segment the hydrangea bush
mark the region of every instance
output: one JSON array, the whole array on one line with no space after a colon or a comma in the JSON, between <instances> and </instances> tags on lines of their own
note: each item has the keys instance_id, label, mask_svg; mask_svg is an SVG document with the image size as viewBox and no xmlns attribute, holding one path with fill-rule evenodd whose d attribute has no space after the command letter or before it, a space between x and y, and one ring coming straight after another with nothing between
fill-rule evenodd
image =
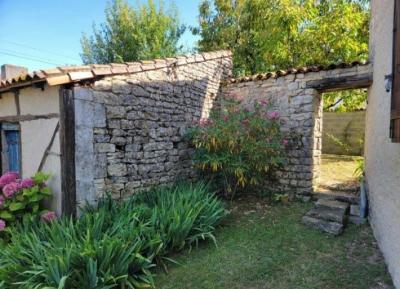
<instances>
[{"instance_id":1,"label":"hydrangea bush","mask_svg":"<svg viewBox=\"0 0 400 289\"><path fill-rule=\"evenodd\" d=\"M280 115L267 100L255 101L246 106L234 96L223 100L222 111L215 112L209 119L202 119L190 130L189 135L195 147L194 161L196 166L222 188L225 195L233 198L238 189L242 189L249 186L258 186L285 163L286 148L289 144L289 140L280 129Z\"/></svg>"},{"instance_id":2,"label":"hydrangea bush","mask_svg":"<svg viewBox=\"0 0 400 289\"><path fill-rule=\"evenodd\" d=\"M17 172L7 172L0 177L0 232L5 231L8 225L26 218L34 219L40 216L43 221L52 221L55 217L54 212L45 211L41 206L42 199L43 200L50 197L51 193L46 183L49 177L50 176L40 172L31 178L22 179Z\"/></svg>"}]
</instances>

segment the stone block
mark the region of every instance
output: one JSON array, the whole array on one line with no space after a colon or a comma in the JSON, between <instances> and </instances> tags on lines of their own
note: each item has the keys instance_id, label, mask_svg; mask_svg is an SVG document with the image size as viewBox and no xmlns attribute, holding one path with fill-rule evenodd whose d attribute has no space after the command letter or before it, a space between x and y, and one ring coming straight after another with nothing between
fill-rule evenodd
<instances>
[{"instance_id":1,"label":"stone block","mask_svg":"<svg viewBox=\"0 0 400 289\"><path fill-rule=\"evenodd\" d=\"M108 175L113 176L126 176L127 174L127 168L126 164L119 163L115 163L117 164L109 165L107 169L108 173Z\"/></svg>"},{"instance_id":2,"label":"stone block","mask_svg":"<svg viewBox=\"0 0 400 289\"><path fill-rule=\"evenodd\" d=\"M126 117L126 111L124 107L122 106L107 106L107 118L122 119Z\"/></svg>"},{"instance_id":3,"label":"stone block","mask_svg":"<svg viewBox=\"0 0 400 289\"><path fill-rule=\"evenodd\" d=\"M106 143L96 143L94 146L94 148L95 152L100 153L116 152L115 151L115 146L114 144Z\"/></svg>"}]
</instances>

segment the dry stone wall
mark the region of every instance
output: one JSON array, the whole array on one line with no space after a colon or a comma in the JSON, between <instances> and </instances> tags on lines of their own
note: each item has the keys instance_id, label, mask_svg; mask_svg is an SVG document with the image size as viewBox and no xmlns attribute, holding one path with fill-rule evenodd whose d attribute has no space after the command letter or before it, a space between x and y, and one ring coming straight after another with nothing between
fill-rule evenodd
<instances>
[{"instance_id":1,"label":"dry stone wall","mask_svg":"<svg viewBox=\"0 0 400 289\"><path fill-rule=\"evenodd\" d=\"M194 178L191 158L192 150L185 139L186 129L203 117L207 119L220 89L220 83L229 77L232 69L231 53L221 52L179 58L171 65L159 65L155 61L153 69L130 74L107 77L95 82L89 87L74 87L75 98L76 156L76 191L78 204L87 201L92 202L105 192L112 192L115 198L124 198L135 191L161 184L169 184L180 178Z\"/></svg>"},{"instance_id":2,"label":"dry stone wall","mask_svg":"<svg viewBox=\"0 0 400 289\"><path fill-rule=\"evenodd\" d=\"M321 90L324 86L317 86L321 84L329 86L338 81L337 85L339 89L344 86L338 82L347 79L368 79L372 69L370 65L359 65L349 68L339 68L314 72L289 74L284 76L261 79L257 76L233 81L224 86L222 94L226 96L237 95L241 97L244 102L266 100L273 104L275 110L280 111L282 128L293 140L288 151L287 163L284 169L277 174L278 179L273 189L277 191L287 192L305 199L313 192L313 187L318 182L321 158L322 140L322 106Z\"/></svg>"}]
</instances>

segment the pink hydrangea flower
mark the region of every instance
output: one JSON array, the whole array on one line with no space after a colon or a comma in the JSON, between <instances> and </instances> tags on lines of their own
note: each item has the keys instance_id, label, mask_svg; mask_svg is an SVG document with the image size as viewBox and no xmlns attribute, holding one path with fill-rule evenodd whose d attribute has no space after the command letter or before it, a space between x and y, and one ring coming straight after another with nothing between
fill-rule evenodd
<instances>
[{"instance_id":1,"label":"pink hydrangea flower","mask_svg":"<svg viewBox=\"0 0 400 289\"><path fill-rule=\"evenodd\" d=\"M4 220L0 219L0 231L4 231L6 227L6 222Z\"/></svg>"},{"instance_id":2,"label":"pink hydrangea flower","mask_svg":"<svg viewBox=\"0 0 400 289\"><path fill-rule=\"evenodd\" d=\"M57 217L55 213L56 212L50 211L47 212L42 214L41 216L41 220L45 222L50 222L56 219L57 219Z\"/></svg>"},{"instance_id":3,"label":"pink hydrangea flower","mask_svg":"<svg viewBox=\"0 0 400 289\"><path fill-rule=\"evenodd\" d=\"M0 187L4 187L6 185L16 181L19 177L19 174L16 172L8 172L6 173L0 177Z\"/></svg>"},{"instance_id":4,"label":"pink hydrangea flower","mask_svg":"<svg viewBox=\"0 0 400 289\"><path fill-rule=\"evenodd\" d=\"M280 117L280 113L277 111L274 111L267 113L267 119L272 120L276 119Z\"/></svg>"},{"instance_id":5,"label":"pink hydrangea flower","mask_svg":"<svg viewBox=\"0 0 400 289\"><path fill-rule=\"evenodd\" d=\"M22 189L30 188L34 186L35 185L34 181L30 178L25 178L27 179L24 179L20 182L19 187Z\"/></svg>"},{"instance_id":6,"label":"pink hydrangea flower","mask_svg":"<svg viewBox=\"0 0 400 289\"><path fill-rule=\"evenodd\" d=\"M13 182L8 184L3 187L3 193L6 198L11 198L20 188L19 189L19 184L15 182Z\"/></svg>"},{"instance_id":7,"label":"pink hydrangea flower","mask_svg":"<svg viewBox=\"0 0 400 289\"><path fill-rule=\"evenodd\" d=\"M1 194L0 196L0 207L3 205L5 200L3 196Z\"/></svg>"}]
</instances>

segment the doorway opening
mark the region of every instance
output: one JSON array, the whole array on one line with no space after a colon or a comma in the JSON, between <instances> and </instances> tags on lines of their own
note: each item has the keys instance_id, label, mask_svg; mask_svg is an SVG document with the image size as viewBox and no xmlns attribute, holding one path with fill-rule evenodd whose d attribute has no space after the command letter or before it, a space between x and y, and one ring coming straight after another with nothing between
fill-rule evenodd
<instances>
[{"instance_id":1,"label":"doorway opening","mask_svg":"<svg viewBox=\"0 0 400 289\"><path fill-rule=\"evenodd\" d=\"M339 191L357 194L359 190L360 182L364 168L364 156L365 117L367 102L367 89L352 89L340 91L323 93L322 96L323 107L322 122L322 148L321 153L319 177L317 181L315 191L320 193L324 192Z\"/></svg>"}]
</instances>

